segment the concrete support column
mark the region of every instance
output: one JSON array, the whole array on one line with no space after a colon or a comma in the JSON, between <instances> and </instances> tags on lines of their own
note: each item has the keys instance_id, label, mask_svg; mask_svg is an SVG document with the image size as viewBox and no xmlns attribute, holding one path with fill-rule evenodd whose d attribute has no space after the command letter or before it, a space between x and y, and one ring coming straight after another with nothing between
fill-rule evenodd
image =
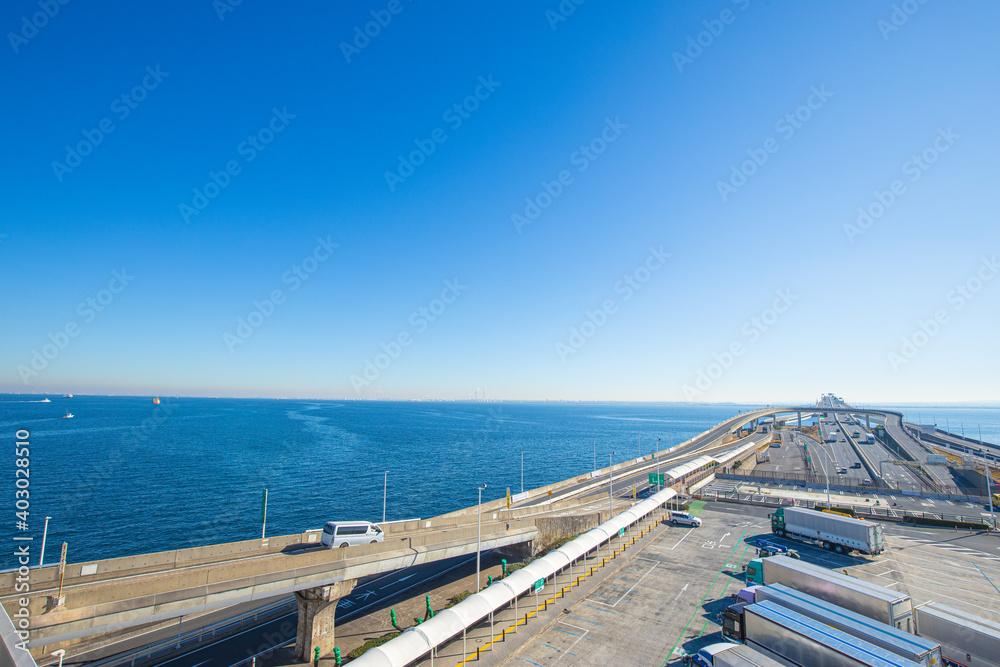
<instances>
[{"instance_id":1,"label":"concrete support column","mask_svg":"<svg viewBox=\"0 0 1000 667\"><path fill-rule=\"evenodd\" d=\"M335 646L335 634L334 630L336 606L340 599L350 594L357 582L356 578L325 586L299 591L295 593L298 604L298 621L295 654L298 659L308 662L312 661L314 647L320 647L320 656L325 656L332 652Z\"/></svg>"},{"instance_id":2,"label":"concrete support column","mask_svg":"<svg viewBox=\"0 0 1000 667\"><path fill-rule=\"evenodd\" d=\"M868 414L865 415L866 421L866 428L870 429L870 415Z\"/></svg>"},{"instance_id":3,"label":"concrete support column","mask_svg":"<svg viewBox=\"0 0 1000 667\"><path fill-rule=\"evenodd\" d=\"M802 420L801 411L797 412L797 424L799 429L801 430L802 424Z\"/></svg>"}]
</instances>

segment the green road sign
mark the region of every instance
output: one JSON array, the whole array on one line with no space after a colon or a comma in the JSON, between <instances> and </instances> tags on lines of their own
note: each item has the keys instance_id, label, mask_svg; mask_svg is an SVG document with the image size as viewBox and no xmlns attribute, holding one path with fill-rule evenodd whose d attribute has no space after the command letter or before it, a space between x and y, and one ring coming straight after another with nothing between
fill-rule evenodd
<instances>
[{"instance_id":1,"label":"green road sign","mask_svg":"<svg viewBox=\"0 0 1000 667\"><path fill-rule=\"evenodd\" d=\"M620 528L619 531L619 537L623 537L625 532L625 530L624 528Z\"/></svg>"},{"instance_id":2,"label":"green road sign","mask_svg":"<svg viewBox=\"0 0 1000 667\"><path fill-rule=\"evenodd\" d=\"M653 473L649 473L648 477L649 479L649 484L665 485L665 474L661 473L659 474Z\"/></svg>"},{"instance_id":3,"label":"green road sign","mask_svg":"<svg viewBox=\"0 0 1000 667\"><path fill-rule=\"evenodd\" d=\"M534 592L541 592L544 588L545 578L537 580L534 584Z\"/></svg>"}]
</instances>

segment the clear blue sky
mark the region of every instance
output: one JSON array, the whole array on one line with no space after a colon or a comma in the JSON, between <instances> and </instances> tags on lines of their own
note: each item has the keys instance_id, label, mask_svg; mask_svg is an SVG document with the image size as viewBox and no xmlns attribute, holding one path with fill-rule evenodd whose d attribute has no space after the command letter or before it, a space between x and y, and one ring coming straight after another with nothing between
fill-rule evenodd
<instances>
[{"instance_id":1,"label":"clear blue sky","mask_svg":"<svg viewBox=\"0 0 1000 667\"><path fill-rule=\"evenodd\" d=\"M2 166L0 391L258 396L467 398L486 385L491 399L562 399L748 401L810 400L829 390L857 402L998 400L1000 284L990 263L1000 249L996 196L1000 173L1000 54L995 40L1000 8L992 2L928 3L893 16L894 2L585 2L561 17L558 2L261 3L153 2L114 7L72 1L47 18L37 2L17 0L0 9L6 127ZM878 192L888 206L865 228L857 227L859 206L879 214ZM283 298L266 319L251 312L275 291ZM261 325L239 329L239 317Z\"/></svg>"}]
</instances>

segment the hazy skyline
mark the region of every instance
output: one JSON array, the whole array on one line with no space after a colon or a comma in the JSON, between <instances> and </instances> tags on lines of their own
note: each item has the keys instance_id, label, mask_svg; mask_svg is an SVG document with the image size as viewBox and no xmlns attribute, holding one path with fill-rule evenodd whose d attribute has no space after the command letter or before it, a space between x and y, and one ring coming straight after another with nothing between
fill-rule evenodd
<instances>
[{"instance_id":1,"label":"hazy skyline","mask_svg":"<svg viewBox=\"0 0 1000 667\"><path fill-rule=\"evenodd\" d=\"M0 229L4 324L0 338L0 392L464 399L489 386L489 398L764 403L812 401L828 390L859 403L999 402L996 332L1000 326L1000 232L995 213L999 52L992 43L1000 7L983 1L956 5L861 1L803 5L745 0L634 6L548 2L423 5L406 0L306 7L200 2L158 3L113 8L69 3L38 20L39 3L19 0L0 11L7 38L5 76L10 126L3 172L9 200Z\"/></svg>"}]
</instances>

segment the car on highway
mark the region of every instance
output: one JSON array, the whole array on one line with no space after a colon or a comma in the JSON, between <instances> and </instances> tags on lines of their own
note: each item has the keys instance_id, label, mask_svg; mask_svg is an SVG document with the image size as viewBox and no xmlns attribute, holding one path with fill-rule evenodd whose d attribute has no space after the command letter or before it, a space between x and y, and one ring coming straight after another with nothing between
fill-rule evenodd
<instances>
[{"instance_id":1,"label":"car on highway","mask_svg":"<svg viewBox=\"0 0 1000 667\"><path fill-rule=\"evenodd\" d=\"M871 484L872 483L870 479L866 478L862 480L861 484L866 486Z\"/></svg>"},{"instance_id":2,"label":"car on highway","mask_svg":"<svg viewBox=\"0 0 1000 667\"><path fill-rule=\"evenodd\" d=\"M702 523L701 519L692 515L688 512L678 511L670 511L670 522L674 525L684 525L692 527L700 527Z\"/></svg>"},{"instance_id":3,"label":"car on highway","mask_svg":"<svg viewBox=\"0 0 1000 667\"><path fill-rule=\"evenodd\" d=\"M842 438L841 437L840 442L846 442L846 438Z\"/></svg>"},{"instance_id":4,"label":"car on highway","mask_svg":"<svg viewBox=\"0 0 1000 667\"><path fill-rule=\"evenodd\" d=\"M780 448L781 446L781 442L774 442L770 444L770 447L775 448Z\"/></svg>"},{"instance_id":5,"label":"car on highway","mask_svg":"<svg viewBox=\"0 0 1000 667\"><path fill-rule=\"evenodd\" d=\"M862 466L860 462L856 462L849 466L853 469L860 469Z\"/></svg>"},{"instance_id":6,"label":"car on highway","mask_svg":"<svg viewBox=\"0 0 1000 667\"><path fill-rule=\"evenodd\" d=\"M357 545L378 543L383 541L384 535L380 527L368 522L345 522L329 521L324 526L321 541L323 545L332 548L338 547L343 548Z\"/></svg>"},{"instance_id":7,"label":"car on highway","mask_svg":"<svg viewBox=\"0 0 1000 667\"><path fill-rule=\"evenodd\" d=\"M847 474L848 471L847 468L842 467L838 469L837 473L840 474Z\"/></svg>"}]
</instances>

